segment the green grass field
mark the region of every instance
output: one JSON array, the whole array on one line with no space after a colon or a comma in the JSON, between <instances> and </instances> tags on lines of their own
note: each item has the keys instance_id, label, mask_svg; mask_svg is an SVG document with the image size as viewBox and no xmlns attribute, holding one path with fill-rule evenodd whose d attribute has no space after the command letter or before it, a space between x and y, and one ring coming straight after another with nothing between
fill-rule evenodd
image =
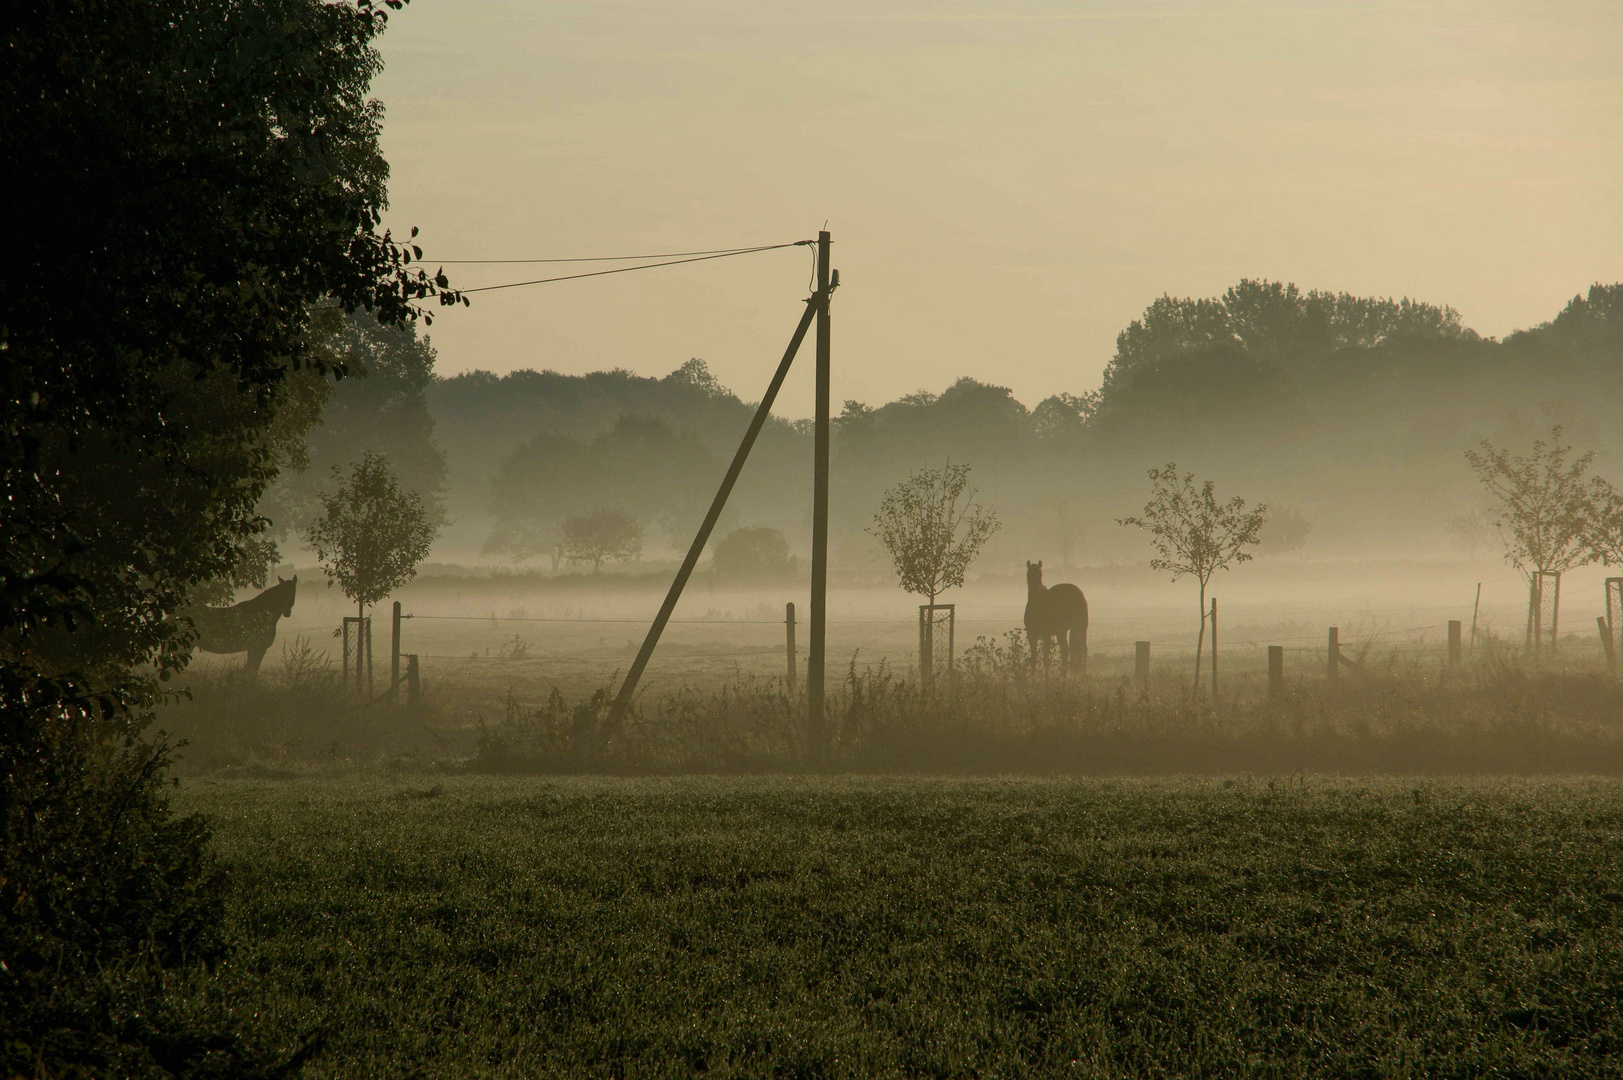
<instances>
[{"instance_id":1,"label":"green grass field","mask_svg":"<svg viewBox=\"0 0 1623 1080\"><path fill-rule=\"evenodd\" d=\"M288 1042L318 1030L326 1039L309 1075L362 1076L1618 1076L1623 1055L1623 782L1571 780L964 780L825 778L558 779L399 775L376 769L281 780L185 781L176 803L214 817L218 849L237 879L231 931L239 945L217 984L231 1009Z\"/></svg>"}]
</instances>

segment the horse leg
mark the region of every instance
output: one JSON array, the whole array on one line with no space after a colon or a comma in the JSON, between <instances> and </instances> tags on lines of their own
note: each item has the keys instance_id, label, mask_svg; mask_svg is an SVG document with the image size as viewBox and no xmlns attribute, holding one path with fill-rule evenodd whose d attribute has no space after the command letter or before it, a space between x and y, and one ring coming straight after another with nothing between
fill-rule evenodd
<instances>
[{"instance_id":1,"label":"horse leg","mask_svg":"<svg viewBox=\"0 0 1623 1080\"><path fill-rule=\"evenodd\" d=\"M1061 659L1060 671L1062 676L1068 675L1071 667L1073 652L1070 640L1070 632L1062 629L1057 636Z\"/></svg>"},{"instance_id":2,"label":"horse leg","mask_svg":"<svg viewBox=\"0 0 1623 1080\"><path fill-rule=\"evenodd\" d=\"M246 670L250 678L256 679L265 654L270 646L256 643L249 647L247 654Z\"/></svg>"},{"instance_id":3,"label":"horse leg","mask_svg":"<svg viewBox=\"0 0 1623 1080\"><path fill-rule=\"evenodd\" d=\"M1088 648L1087 636L1088 628L1084 621L1080 626L1073 628L1072 633L1073 641L1072 652L1076 658L1080 673L1085 676L1087 672Z\"/></svg>"}]
</instances>

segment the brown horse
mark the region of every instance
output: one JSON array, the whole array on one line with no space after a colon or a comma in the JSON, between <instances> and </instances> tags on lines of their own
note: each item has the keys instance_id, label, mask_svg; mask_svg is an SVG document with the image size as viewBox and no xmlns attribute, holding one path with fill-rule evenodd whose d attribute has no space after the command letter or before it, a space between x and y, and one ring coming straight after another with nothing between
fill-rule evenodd
<instances>
[{"instance_id":1,"label":"brown horse","mask_svg":"<svg viewBox=\"0 0 1623 1080\"><path fill-rule=\"evenodd\" d=\"M1041 651L1045 671L1048 664L1048 647L1050 638L1057 638L1061 657L1061 671L1067 673L1074 659L1082 673L1086 673L1087 657L1088 606L1085 596L1077 586L1064 583L1045 588L1042 579L1042 562L1031 563L1027 561L1028 602L1025 609L1024 620L1034 670Z\"/></svg>"},{"instance_id":2,"label":"brown horse","mask_svg":"<svg viewBox=\"0 0 1623 1080\"><path fill-rule=\"evenodd\" d=\"M201 607L189 609L182 614L191 620L197 634L196 647L202 651L219 654L247 652L246 670L256 676L265 654L275 641L277 621L281 618L290 616L296 595L297 575L289 580L278 579L278 584L250 599L227 608Z\"/></svg>"}]
</instances>

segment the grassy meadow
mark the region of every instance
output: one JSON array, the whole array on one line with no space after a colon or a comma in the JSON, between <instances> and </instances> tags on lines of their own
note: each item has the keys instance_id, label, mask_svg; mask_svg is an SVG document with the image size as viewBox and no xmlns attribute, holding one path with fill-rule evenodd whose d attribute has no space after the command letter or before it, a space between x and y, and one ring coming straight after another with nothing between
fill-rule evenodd
<instances>
[{"instance_id":1,"label":"grassy meadow","mask_svg":"<svg viewBox=\"0 0 1623 1080\"><path fill-rule=\"evenodd\" d=\"M1623 1053L1623 783L1608 780L1062 779L480 777L333 768L288 780L182 780L177 805L209 814L234 883L231 922L236 951L221 969L216 1001L290 1049L316 1039L307 1076L1080 1076L1616 1076Z\"/></svg>"}]
</instances>

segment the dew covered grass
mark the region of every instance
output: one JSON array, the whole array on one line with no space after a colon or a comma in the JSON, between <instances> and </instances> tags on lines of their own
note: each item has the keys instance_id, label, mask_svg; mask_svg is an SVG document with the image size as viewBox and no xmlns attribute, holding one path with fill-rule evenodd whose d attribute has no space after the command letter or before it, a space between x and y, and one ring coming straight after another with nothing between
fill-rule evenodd
<instances>
[{"instance_id":1,"label":"dew covered grass","mask_svg":"<svg viewBox=\"0 0 1623 1080\"><path fill-rule=\"evenodd\" d=\"M642 779L397 776L371 769L280 781L185 782L179 805L210 814L237 883L231 929L239 945L218 984L229 1005L290 1042L316 1032L324 1043L307 1071L314 1076L1447 1076L1616 1075L1623 1050L1623 784L1607 780L963 780L819 777Z\"/></svg>"}]
</instances>

